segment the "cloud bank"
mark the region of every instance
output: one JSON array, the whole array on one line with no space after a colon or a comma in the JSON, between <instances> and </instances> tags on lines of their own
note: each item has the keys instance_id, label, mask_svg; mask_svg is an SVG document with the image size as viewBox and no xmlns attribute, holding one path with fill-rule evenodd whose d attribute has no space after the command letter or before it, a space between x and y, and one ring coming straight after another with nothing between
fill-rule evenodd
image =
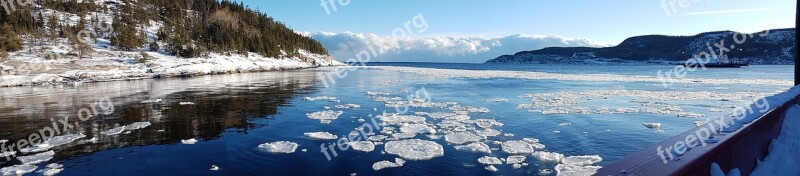
<instances>
[{"instance_id":1,"label":"cloud bank","mask_svg":"<svg viewBox=\"0 0 800 176\"><path fill-rule=\"evenodd\" d=\"M374 50L377 55L370 58L371 62L379 61L384 62L445 62L468 63L480 63L507 54L513 54L518 52L558 46L563 47L605 47L609 45L601 42L585 39L573 39L551 35L526 35L520 34L494 38L482 37L419 37L399 38L369 34L346 32L341 33L319 32L309 33L301 33L321 42L333 57L340 61L345 61L351 58L355 58L357 53Z\"/></svg>"}]
</instances>

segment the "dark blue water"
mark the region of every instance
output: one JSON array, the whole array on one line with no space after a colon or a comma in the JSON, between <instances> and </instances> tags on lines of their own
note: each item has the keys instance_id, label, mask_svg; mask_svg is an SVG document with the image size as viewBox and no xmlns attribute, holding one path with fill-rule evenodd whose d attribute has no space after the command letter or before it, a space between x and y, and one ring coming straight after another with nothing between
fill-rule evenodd
<instances>
[{"instance_id":1,"label":"dark blue water","mask_svg":"<svg viewBox=\"0 0 800 176\"><path fill-rule=\"evenodd\" d=\"M633 113L629 114L574 114L546 115L517 108L519 104L532 103L532 99L519 97L525 94L570 91L579 92L627 89L631 90L736 93L771 93L789 86L761 85L728 85L696 84L665 88L651 82L587 82L501 78L484 79L458 78L439 79L417 74L375 69L358 69L326 88L318 74L328 72L324 70L307 70L277 73L255 73L196 77L192 78L111 82L49 87L4 88L0 108L0 139L19 140L49 124L49 118L76 114L79 109L100 98L109 97L114 101L114 114L91 119L70 132L88 135L84 139L54 148L55 158L38 166L54 163L63 164L65 169L59 175L349 175L353 173L360 175L536 175L543 169L552 169L556 165L541 162L529 155L521 169L514 169L508 164L498 165L499 172L486 171L475 159L485 156L508 157L503 151L493 150L491 154L457 151L443 139L432 139L420 134L415 138L433 141L443 146L444 156L422 161L408 161L401 167L373 171L372 164L382 160L394 161L398 156L382 152L385 145L377 145L373 152L341 151L329 162L321 151L320 145L331 141L307 139L302 133L322 131L344 136L363 124L356 119L368 119L383 112L396 112L395 108L389 108L365 94L369 91L387 92L393 97L405 97L421 89L427 90L433 102L457 102L462 105L488 108L490 112L469 114L474 119L493 118L505 124L494 129L514 135L492 137L492 141L520 140L527 137L540 139L546 151L561 153L567 156L584 155L600 155L604 160L596 165L605 165L650 145L695 127L696 118L679 118L674 114ZM370 63L370 65L477 70L498 70L529 71L574 74L608 74L642 76L655 76L656 70L673 68L665 65L634 65L612 66L401 63ZM712 69L689 73L692 77L717 79L755 79L790 80L792 66L752 66L739 69ZM699 112L711 117L722 115L724 112L708 112L708 108L732 103L716 100L678 100L672 101L654 101L681 107L684 111ZM328 125L309 118L305 114L324 110L345 103L359 104L359 109L341 109L344 113ZM299 144L297 151L290 154L271 154L256 149L259 144L276 141L290 141ZM614 97L606 100L594 100L580 105L594 109L604 107L633 107L639 105L630 98ZM117 136L105 136L98 133L118 126L144 121L151 122L150 127ZM411 108L409 114L416 112L450 112L446 109L432 108ZM316 96L335 96L340 102L304 100ZM653 122L663 123L661 130L648 129L640 124ZM195 145L180 144L182 139L198 138ZM161 103L140 103L152 99L163 99ZM504 98L508 102L488 102L495 98ZM15 159L1 166L20 164ZM98 136L97 143L83 141ZM219 171L210 171L212 164L220 167ZM180 105L180 102L193 102L193 105ZM493 149L501 146L486 142Z\"/></svg>"}]
</instances>

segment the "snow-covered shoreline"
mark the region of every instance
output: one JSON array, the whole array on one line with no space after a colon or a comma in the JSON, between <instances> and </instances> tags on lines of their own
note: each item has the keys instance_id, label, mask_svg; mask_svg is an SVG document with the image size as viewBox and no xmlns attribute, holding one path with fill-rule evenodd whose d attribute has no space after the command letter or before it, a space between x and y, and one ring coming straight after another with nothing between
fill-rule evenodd
<instances>
[{"instance_id":1,"label":"snow-covered shoreline","mask_svg":"<svg viewBox=\"0 0 800 176\"><path fill-rule=\"evenodd\" d=\"M265 57L251 52L248 56L237 54L226 55L213 53L201 58L180 58L162 53L154 52L145 52L147 58L145 62L141 62L142 52L123 52L106 50L97 52L92 58L77 59L71 58L53 59L49 60L34 54L28 54L24 51L13 53L10 59L0 63L0 87L9 87L39 85L48 85L81 82L94 82L130 80L161 78L226 74L291 70L346 65L326 55L315 54L301 50L297 52L300 56L282 56L278 58ZM66 54L56 50L53 54L62 55Z\"/></svg>"}]
</instances>

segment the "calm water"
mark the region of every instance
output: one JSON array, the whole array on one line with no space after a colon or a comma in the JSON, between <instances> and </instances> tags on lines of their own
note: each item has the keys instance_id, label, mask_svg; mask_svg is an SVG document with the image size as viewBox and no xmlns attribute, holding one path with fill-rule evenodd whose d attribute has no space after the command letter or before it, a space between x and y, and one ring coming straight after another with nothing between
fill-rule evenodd
<instances>
[{"instance_id":1,"label":"calm water","mask_svg":"<svg viewBox=\"0 0 800 176\"><path fill-rule=\"evenodd\" d=\"M341 151L330 162L320 151L320 145L331 141L307 139L302 133L322 131L344 136L363 123L356 120L395 111L368 95L368 91L389 93L388 97L405 97L419 90L427 90L433 102L456 102L461 105L488 108L490 112L469 114L474 119L493 118L505 124L494 128L506 134L491 138L492 141L520 140L527 137L540 139L548 151L561 153L568 156L583 155L600 155L604 160L596 165L608 164L629 154L694 127L694 122L705 118L680 118L673 114L632 113L624 114L604 114L596 113L547 115L518 108L519 104L532 103L531 98L520 98L523 94L541 93L598 91L626 89L631 90L761 94L787 89L789 85L724 85L702 84L682 85L666 88L652 82L586 82L497 78L489 79L456 78L440 79L409 73L371 69L355 70L329 87L324 86L316 74L328 71L323 69L285 72L206 76L192 78L91 83L50 87L25 87L0 89L2 96L0 103L0 139L19 140L51 124L50 118L69 116L75 117L81 108L89 107L91 103L107 97L112 99L115 109L113 113L92 118L69 132L86 134L85 138L54 148L56 155L52 160L39 164L40 168L50 163L63 164L65 169L60 175L348 175L482 175L493 174L475 160L483 156L508 157L503 151L495 150L490 154L468 152L456 150L442 138L436 140L419 134L416 138L437 142L444 147L444 156L422 161L409 161L402 167L373 171L372 164L382 160L394 161L397 156L381 153L385 145L377 145L373 152ZM409 63L372 63L378 65L477 70L500 70L531 71L574 74L597 73L638 76L655 76L657 70L668 70L673 66L654 65L596 66L570 65L438 64ZM788 80L792 78L792 66L753 66L739 69L712 69L690 73L689 78ZM701 113L710 118L725 112L709 112L709 108L735 104L728 101L702 100L650 101L679 107L684 111ZM513 169L510 164L498 165L498 175L538 174L542 169L552 169L554 164L543 163L528 155L525 168ZM601 107L635 107L643 101L622 97L611 97L607 99L590 101L581 105L594 110ZM293 154L271 154L256 149L259 144L276 141L291 141L300 145ZM321 111L327 108L344 111L339 117L328 125L307 117L306 113ZM135 122L151 122L149 127L113 136L100 135L103 131ZM411 108L409 112L449 112L441 108ZM339 102L305 100L317 96L337 97ZM661 130L648 129L640 124L654 122L663 123ZM333 106L347 103L358 104L360 108L338 109ZM17 160L0 159L3 167L19 164ZM200 140L194 145L181 144L181 140L193 138ZM212 164L220 167L220 171L210 171ZM500 102L486 101L495 98L508 99ZM142 103L154 99L162 99L155 103ZM501 148L488 141L490 148ZM97 141L85 141L97 136ZM181 101L195 104L181 105Z\"/></svg>"}]
</instances>

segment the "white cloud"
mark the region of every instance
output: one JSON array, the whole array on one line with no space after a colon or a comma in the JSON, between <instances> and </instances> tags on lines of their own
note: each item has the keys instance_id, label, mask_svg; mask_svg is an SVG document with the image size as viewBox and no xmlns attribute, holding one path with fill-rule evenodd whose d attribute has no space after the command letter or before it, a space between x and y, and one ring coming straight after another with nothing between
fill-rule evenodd
<instances>
[{"instance_id":1,"label":"white cloud","mask_svg":"<svg viewBox=\"0 0 800 176\"><path fill-rule=\"evenodd\" d=\"M602 42L584 39L573 39L550 35L526 35L520 34L494 38L482 37L421 37L399 38L369 34L347 32L339 33L321 32L309 33L301 33L321 42L324 47L338 60L345 61L351 58L355 58L357 53L374 50L378 57L371 57L369 61L396 62L447 62L478 63L495 58L501 55L556 46L569 47L587 46L592 47L604 47L609 45Z\"/></svg>"}]
</instances>

